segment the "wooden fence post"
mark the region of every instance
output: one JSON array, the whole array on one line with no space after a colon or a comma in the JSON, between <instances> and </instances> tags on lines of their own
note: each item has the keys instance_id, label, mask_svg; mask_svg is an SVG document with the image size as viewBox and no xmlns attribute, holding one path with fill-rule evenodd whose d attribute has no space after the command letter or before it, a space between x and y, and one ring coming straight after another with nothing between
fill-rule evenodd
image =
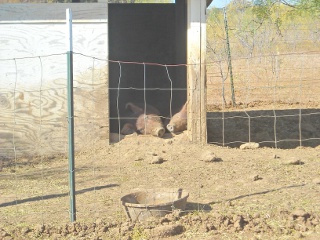
<instances>
[{"instance_id":1,"label":"wooden fence post","mask_svg":"<svg viewBox=\"0 0 320 240\"><path fill-rule=\"evenodd\" d=\"M188 97L188 134L189 138L192 142L203 143L207 143L206 105L206 53L206 18L205 14L206 10L206 0L187 0L187 22L188 26L187 41L187 60L188 66L187 75Z\"/></svg>"}]
</instances>

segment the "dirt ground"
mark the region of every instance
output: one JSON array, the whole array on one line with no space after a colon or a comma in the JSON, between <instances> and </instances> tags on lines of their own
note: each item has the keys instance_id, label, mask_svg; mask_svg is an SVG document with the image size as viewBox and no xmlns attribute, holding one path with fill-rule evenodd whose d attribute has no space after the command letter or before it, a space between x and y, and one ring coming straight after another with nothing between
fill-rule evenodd
<instances>
[{"instance_id":1,"label":"dirt ground","mask_svg":"<svg viewBox=\"0 0 320 240\"><path fill-rule=\"evenodd\" d=\"M270 148L257 148L251 149L229 148L212 145L194 144L189 142L186 133L173 136L166 134L164 139L148 136L127 136L118 143L107 145L101 140L94 143L76 155L75 164L77 222L70 223L69 213L68 162L66 156L60 155L47 157L19 158L14 162L2 159L0 178L0 239L301 239L320 239L320 148L299 148L287 150ZM130 222L120 202L120 197L139 189L156 189L159 188L180 188L190 193L185 211L177 210L159 219L152 219L142 222ZM118 139L119 135L113 134L113 138Z\"/></svg>"}]
</instances>

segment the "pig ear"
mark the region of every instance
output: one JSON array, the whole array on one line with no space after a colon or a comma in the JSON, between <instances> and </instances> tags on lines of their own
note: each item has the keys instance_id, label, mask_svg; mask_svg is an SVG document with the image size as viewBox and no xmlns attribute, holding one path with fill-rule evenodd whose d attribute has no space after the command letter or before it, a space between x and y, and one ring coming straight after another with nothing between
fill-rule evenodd
<instances>
[{"instance_id":1,"label":"pig ear","mask_svg":"<svg viewBox=\"0 0 320 240\"><path fill-rule=\"evenodd\" d=\"M142 111L144 110L133 103L129 102L128 102L125 106L125 108L130 110L134 113L144 112Z\"/></svg>"}]
</instances>

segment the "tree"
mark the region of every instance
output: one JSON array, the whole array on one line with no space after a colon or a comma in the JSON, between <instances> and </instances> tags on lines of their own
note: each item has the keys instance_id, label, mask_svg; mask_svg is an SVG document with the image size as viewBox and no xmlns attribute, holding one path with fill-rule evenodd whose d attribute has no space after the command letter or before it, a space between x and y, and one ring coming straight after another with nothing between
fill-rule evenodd
<instances>
[{"instance_id":1,"label":"tree","mask_svg":"<svg viewBox=\"0 0 320 240\"><path fill-rule=\"evenodd\" d=\"M310 14L314 16L319 18L320 16L320 0L256 0L252 3L257 7L255 8L257 16L264 18L268 18L272 12L272 8L273 9L275 5L280 4L287 6L291 8L290 15L292 16L297 15Z\"/></svg>"}]
</instances>

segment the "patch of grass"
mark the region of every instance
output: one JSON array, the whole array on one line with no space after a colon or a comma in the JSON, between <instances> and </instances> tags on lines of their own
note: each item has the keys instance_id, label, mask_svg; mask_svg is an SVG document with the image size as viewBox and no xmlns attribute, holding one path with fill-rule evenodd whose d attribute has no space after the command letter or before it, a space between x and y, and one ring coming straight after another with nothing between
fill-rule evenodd
<instances>
[{"instance_id":1,"label":"patch of grass","mask_svg":"<svg viewBox=\"0 0 320 240\"><path fill-rule=\"evenodd\" d=\"M142 226L135 226L132 231L131 238L132 236L132 240L142 240L149 239L149 238L148 234L146 234Z\"/></svg>"}]
</instances>

